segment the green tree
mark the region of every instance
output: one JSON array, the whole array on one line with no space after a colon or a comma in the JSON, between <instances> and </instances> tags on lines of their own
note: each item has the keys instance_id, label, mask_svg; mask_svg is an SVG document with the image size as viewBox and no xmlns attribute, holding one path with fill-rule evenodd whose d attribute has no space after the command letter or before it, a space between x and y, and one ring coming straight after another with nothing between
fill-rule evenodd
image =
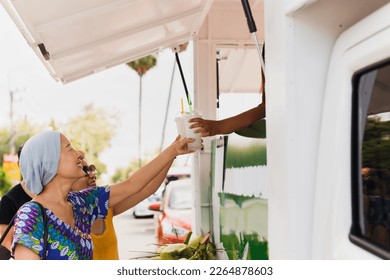
<instances>
[{"instance_id":1,"label":"green tree","mask_svg":"<svg viewBox=\"0 0 390 280\"><path fill-rule=\"evenodd\" d=\"M47 125L41 125L34 123L29 122L26 118L21 120L17 120L14 125L15 125L15 129L16 133L15 138L15 144L16 150L23 144L33 135L43 130ZM3 155L10 153L10 144L11 135L10 128L0 128L0 145L1 167L2 163Z\"/></svg>"},{"instance_id":2,"label":"green tree","mask_svg":"<svg viewBox=\"0 0 390 280\"><path fill-rule=\"evenodd\" d=\"M4 128L0 128L0 195L2 195L12 187L12 183L7 176L2 168L3 166L3 158L4 154L9 154L11 149L10 145L11 133L9 126ZM16 150L23 144L33 135L41 131L46 125L39 125L34 123L30 123L26 118L21 120L17 120L14 124L15 132L15 143Z\"/></svg>"},{"instance_id":3,"label":"green tree","mask_svg":"<svg viewBox=\"0 0 390 280\"><path fill-rule=\"evenodd\" d=\"M49 128L50 126L53 130L58 131L60 126L57 123L54 119L51 119L49 123Z\"/></svg>"},{"instance_id":4,"label":"green tree","mask_svg":"<svg viewBox=\"0 0 390 280\"><path fill-rule=\"evenodd\" d=\"M141 166L141 117L142 95L142 79L145 73L155 66L157 62L157 58L153 55L149 55L147 56L127 63L127 65L131 68L136 71L139 76L139 110L138 125L139 129L138 134L138 143L139 153L138 164L140 168Z\"/></svg>"},{"instance_id":5,"label":"green tree","mask_svg":"<svg viewBox=\"0 0 390 280\"><path fill-rule=\"evenodd\" d=\"M91 104L85 106L81 115L76 116L72 118L65 124L57 124L53 119L47 124L40 124L32 123L25 119L15 122L16 132L15 145L17 148L28 140L32 136L43 131L49 126L56 130L62 131L71 140L75 147L85 152L88 162L95 165L100 173L106 172L107 166L99 160L99 154L109 146L116 129L117 113L109 113L101 109L96 108ZM0 152L1 160L0 162L1 168L3 163L3 155L10 152L9 142L11 133L9 128L0 128ZM0 193L5 192L12 186L0 167Z\"/></svg>"},{"instance_id":6,"label":"green tree","mask_svg":"<svg viewBox=\"0 0 390 280\"><path fill-rule=\"evenodd\" d=\"M0 168L0 196L3 196L5 192L7 192L12 186L12 184L8 178L7 175L1 167Z\"/></svg>"},{"instance_id":7,"label":"green tree","mask_svg":"<svg viewBox=\"0 0 390 280\"><path fill-rule=\"evenodd\" d=\"M95 165L100 174L107 171L107 166L99 160L99 154L105 149L110 146L110 142L115 133L117 118L118 118L117 113L109 113L102 109L96 108L91 104L84 106L82 115L72 117L65 126L66 135L67 135L74 146L79 149L85 152L88 163Z\"/></svg>"},{"instance_id":8,"label":"green tree","mask_svg":"<svg viewBox=\"0 0 390 280\"><path fill-rule=\"evenodd\" d=\"M115 171L114 175L111 177L110 182L115 183L123 181L126 179L133 173L139 169L139 163L138 159L135 159L130 162L129 166L122 168L117 168ZM146 164L148 162L147 160L143 160L142 163L142 165Z\"/></svg>"},{"instance_id":9,"label":"green tree","mask_svg":"<svg viewBox=\"0 0 390 280\"><path fill-rule=\"evenodd\" d=\"M110 182L115 183L120 182L126 179L133 173L139 169L139 161L138 159L135 159L131 160L128 166L123 168L117 168L115 171L114 175L110 178ZM146 154L145 153L141 163L143 166L159 154L158 149L154 149L156 150Z\"/></svg>"}]
</instances>

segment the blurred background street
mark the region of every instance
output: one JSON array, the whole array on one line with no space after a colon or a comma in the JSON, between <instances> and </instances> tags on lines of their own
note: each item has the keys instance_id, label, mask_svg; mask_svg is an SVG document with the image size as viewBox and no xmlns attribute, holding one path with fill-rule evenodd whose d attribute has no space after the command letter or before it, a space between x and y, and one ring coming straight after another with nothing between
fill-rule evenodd
<instances>
[{"instance_id":1,"label":"blurred background street","mask_svg":"<svg viewBox=\"0 0 390 280\"><path fill-rule=\"evenodd\" d=\"M156 247L155 245L154 222L154 218L145 218L135 219L133 215L133 209L129 209L129 210L119 215L114 218L114 224L118 239L119 255L120 260L126 260L144 256L149 254L145 253L149 251L154 251Z\"/></svg>"}]
</instances>

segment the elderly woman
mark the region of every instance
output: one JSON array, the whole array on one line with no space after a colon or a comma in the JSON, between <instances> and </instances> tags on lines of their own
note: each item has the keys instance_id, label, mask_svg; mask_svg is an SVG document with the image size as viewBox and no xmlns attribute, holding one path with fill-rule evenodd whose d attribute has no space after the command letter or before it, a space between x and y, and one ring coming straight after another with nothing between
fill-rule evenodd
<instances>
[{"instance_id":1,"label":"elderly woman","mask_svg":"<svg viewBox=\"0 0 390 280\"><path fill-rule=\"evenodd\" d=\"M139 196L153 179L169 164L179 155L194 152L188 149L187 145L195 139L185 138L181 140L177 139L154 159L136 172L125 181L109 186L89 188L78 192L72 192L72 184L85 175L82 164L83 153L74 149L68 139L61 132L49 131L32 137L25 144L21 154L20 163L21 172L27 188L31 193L36 194L32 202L28 202L21 207L15 220L15 228L12 247L12 253L15 259L61 259L68 260L83 259L88 260L92 259L92 251L93 247L90 235L92 222L98 218L105 218L108 207L112 207L124 200L135 196ZM48 239L44 241L44 231L43 214L39 206L33 202L37 202L44 206L47 217ZM47 242L47 249L44 253L45 241Z\"/></svg>"}]
</instances>

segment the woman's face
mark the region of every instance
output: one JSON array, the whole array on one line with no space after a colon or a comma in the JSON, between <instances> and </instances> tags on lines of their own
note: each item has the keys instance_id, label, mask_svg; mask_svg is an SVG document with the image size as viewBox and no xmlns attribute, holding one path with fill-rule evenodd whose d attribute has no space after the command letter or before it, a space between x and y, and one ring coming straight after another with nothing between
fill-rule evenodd
<instances>
[{"instance_id":1,"label":"woman's face","mask_svg":"<svg viewBox=\"0 0 390 280\"><path fill-rule=\"evenodd\" d=\"M63 177L75 179L86 176L82 168L83 152L75 150L67 138L61 133L61 147L59 165L57 174Z\"/></svg>"}]
</instances>

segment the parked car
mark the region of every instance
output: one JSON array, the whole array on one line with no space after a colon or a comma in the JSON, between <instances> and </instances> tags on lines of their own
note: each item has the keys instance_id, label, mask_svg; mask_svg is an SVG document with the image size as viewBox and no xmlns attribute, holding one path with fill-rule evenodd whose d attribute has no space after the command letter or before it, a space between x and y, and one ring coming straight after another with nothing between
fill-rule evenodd
<instances>
[{"instance_id":1,"label":"parked car","mask_svg":"<svg viewBox=\"0 0 390 280\"><path fill-rule=\"evenodd\" d=\"M175 166L170 168L164 182L155 193L151 195L133 207L133 216L136 218L151 218L154 216L155 212L149 209L149 206L154 203L160 202L164 190L169 183L173 181L180 180L184 178L189 178L191 170L189 166Z\"/></svg>"},{"instance_id":2,"label":"parked car","mask_svg":"<svg viewBox=\"0 0 390 280\"><path fill-rule=\"evenodd\" d=\"M168 184L162 198L161 202L155 203L149 206L149 209L156 212L155 219L155 231L157 235L157 243L161 244L180 243L184 241L185 235L192 229L192 201L193 203L192 194L192 182L190 178L173 181Z\"/></svg>"},{"instance_id":3,"label":"parked car","mask_svg":"<svg viewBox=\"0 0 390 280\"><path fill-rule=\"evenodd\" d=\"M165 183L163 183L156 192L133 207L133 216L136 218L153 218L155 212L149 209L149 207L151 204L159 202L161 199L163 190L165 189Z\"/></svg>"},{"instance_id":4,"label":"parked car","mask_svg":"<svg viewBox=\"0 0 390 280\"><path fill-rule=\"evenodd\" d=\"M167 186L169 182L183 179L188 178L190 178L191 174L191 167L189 166L172 166L168 172L165 183L166 183Z\"/></svg>"}]
</instances>

